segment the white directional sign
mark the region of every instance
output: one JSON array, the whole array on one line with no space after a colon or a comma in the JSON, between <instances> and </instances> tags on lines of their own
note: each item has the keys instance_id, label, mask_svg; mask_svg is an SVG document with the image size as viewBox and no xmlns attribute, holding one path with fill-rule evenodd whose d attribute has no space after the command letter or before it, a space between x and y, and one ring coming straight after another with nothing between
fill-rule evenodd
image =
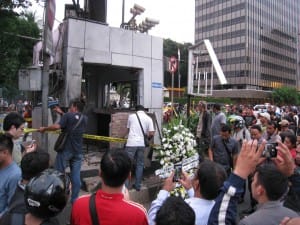
<instances>
[{"instance_id":1,"label":"white directional sign","mask_svg":"<svg viewBox=\"0 0 300 225\"><path fill-rule=\"evenodd\" d=\"M198 167L199 163L199 156L200 155L196 154L195 155L189 158L183 159L181 163L182 165L182 171L184 171L186 172L190 170ZM155 175L160 177L161 178L165 178L169 177L171 173L174 169L174 165L172 165L167 167L159 169L155 171ZM176 164L178 164L177 162Z\"/></svg>"}]
</instances>

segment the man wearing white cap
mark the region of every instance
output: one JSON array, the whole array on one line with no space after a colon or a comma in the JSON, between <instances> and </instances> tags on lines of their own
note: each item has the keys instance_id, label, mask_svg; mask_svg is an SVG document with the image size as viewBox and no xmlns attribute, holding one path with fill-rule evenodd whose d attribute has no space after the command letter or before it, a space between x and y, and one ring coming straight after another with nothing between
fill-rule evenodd
<instances>
[{"instance_id":1,"label":"man wearing white cap","mask_svg":"<svg viewBox=\"0 0 300 225\"><path fill-rule=\"evenodd\" d=\"M291 129L289 128L289 124L290 124L288 120L283 119L283 121L282 119L280 123L279 121L280 129L280 133L287 132L291 132L289 133L295 134L295 132Z\"/></svg>"},{"instance_id":2,"label":"man wearing white cap","mask_svg":"<svg viewBox=\"0 0 300 225\"><path fill-rule=\"evenodd\" d=\"M270 120L270 114L266 112L263 112L258 114L258 119L259 119L263 134L266 130L267 126L267 125Z\"/></svg>"}]
</instances>

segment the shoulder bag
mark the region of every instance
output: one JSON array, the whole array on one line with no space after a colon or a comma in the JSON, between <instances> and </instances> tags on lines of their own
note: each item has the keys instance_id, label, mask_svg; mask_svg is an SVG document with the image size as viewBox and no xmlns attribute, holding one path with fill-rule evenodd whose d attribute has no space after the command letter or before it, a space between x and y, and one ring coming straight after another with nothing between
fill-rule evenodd
<instances>
[{"instance_id":1,"label":"shoulder bag","mask_svg":"<svg viewBox=\"0 0 300 225\"><path fill-rule=\"evenodd\" d=\"M67 137L68 139L69 132L64 132L62 131L59 135L56 141L54 146L54 150L57 152L59 152L63 151L64 148L66 143ZM84 115L81 115L78 121L75 125L70 132L71 132L76 129L82 120L83 116Z\"/></svg>"},{"instance_id":2,"label":"shoulder bag","mask_svg":"<svg viewBox=\"0 0 300 225\"><path fill-rule=\"evenodd\" d=\"M138 119L144 138L144 141L145 147L149 147L150 145L150 143L148 137L144 132L140 119L137 113L135 112L136 115Z\"/></svg>"},{"instance_id":3,"label":"shoulder bag","mask_svg":"<svg viewBox=\"0 0 300 225\"><path fill-rule=\"evenodd\" d=\"M93 193L90 197L89 204L89 208L92 221L92 224L95 225L100 225L100 221L96 210L95 197L96 193Z\"/></svg>"}]
</instances>

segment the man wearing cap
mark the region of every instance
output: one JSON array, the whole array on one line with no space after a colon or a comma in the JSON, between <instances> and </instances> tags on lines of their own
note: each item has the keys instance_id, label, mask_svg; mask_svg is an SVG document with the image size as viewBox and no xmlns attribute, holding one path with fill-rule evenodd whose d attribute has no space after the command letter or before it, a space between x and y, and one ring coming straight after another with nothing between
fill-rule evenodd
<instances>
[{"instance_id":1,"label":"man wearing cap","mask_svg":"<svg viewBox=\"0 0 300 225\"><path fill-rule=\"evenodd\" d=\"M263 134L265 131L266 131L268 122L270 121L270 114L266 112L263 112L258 114L258 119L259 119Z\"/></svg>"},{"instance_id":2,"label":"man wearing cap","mask_svg":"<svg viewBox=\"0 0 300 225\"><path fill-rule=\"evenodd\" d=\"M291 132L289 133L295 134L293 130L291 129L289 129L289 124L290 124L288 120L283 119L280 123L279 121L280 129L280 133L287 132Z\"/></svg>"}]
</instances>

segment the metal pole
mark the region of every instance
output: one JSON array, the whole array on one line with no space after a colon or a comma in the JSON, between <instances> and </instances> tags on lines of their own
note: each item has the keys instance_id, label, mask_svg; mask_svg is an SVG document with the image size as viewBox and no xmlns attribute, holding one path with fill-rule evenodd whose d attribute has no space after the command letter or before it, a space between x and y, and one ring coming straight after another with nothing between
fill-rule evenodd
<instances>
[{"instance_id":1,"label":"metal pole","mask_svg":"<svg viewBox=\"0 0 300 225\"><path fill-rule=\"evenodd\" d=\"M122 0L122 22L121 27L122 27L124 23L124 19L125 7L125 0Z\"/></svg>"},{"instance_id":2,"label":"metal pole","mask_svg":"<svg viewBox=\"0 0 300 225\"><path fill-rule=\"evenodd\" d=\"M43 60L42 81L42 126L46 127L47 125L48 127L48 102L49 82L49 70L50 58L48 54L46 52L46 48L47 50L46 44L48 36L48 24L47 20L48 16L48 8L49 0L45 0L45 15L44 22L43 43ZM42 141L41 146L48 151L48 134L45 132L46 133L42 133Z\"/></svg>"},{"instance_id":3,"label":"metal pole","mask_svg":"<svg viewBox=\"0 0 300 225\"><path fill-rule=\"evenodd\" d=\"M171 109L171 115L173 115L173 99L174 89L173 91L174 87L174 72L172 72L172 84L171 99L171 107L172 111Z\"/></svg>"},{"instance_id":4,"label":"metal pole","mask_svg":"<svg viewBox=\"0 0 300 225\"><path fill-rule=\"evenodd\" d=\"M180 88L181 87L180 84L181 77L180 72L180 59L178 59L178 83L179 93L179 97L181 97L181 93Z\"/></svg>"}]
</instances>

